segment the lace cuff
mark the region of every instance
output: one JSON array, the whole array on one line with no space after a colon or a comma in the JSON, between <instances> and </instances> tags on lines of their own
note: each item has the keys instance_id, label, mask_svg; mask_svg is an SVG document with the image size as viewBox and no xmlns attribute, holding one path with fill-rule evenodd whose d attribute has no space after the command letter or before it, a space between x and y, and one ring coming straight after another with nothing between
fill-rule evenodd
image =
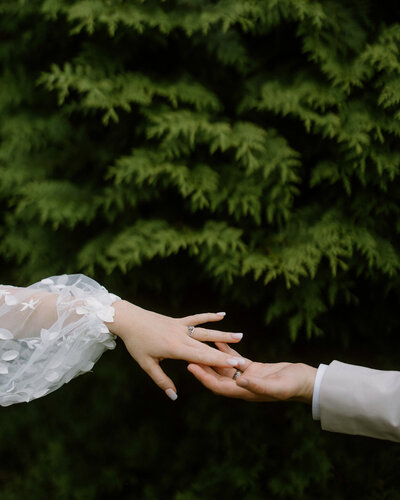
<instances>
[{"instance_id":1,"label":"lace cuff","mask_svg":"<svg viewBox=\"0 0 400 500\"><path fill-rule=\"evenodd\" d=\"M115 310L112 304L121 299L117 295L110 293L96 281L82 274L65 275L48 277L26 288L0 285L0 405L5 406L21 402L27 402L45 395L57 389L75 377L92 369L95 363L106 349L114 349L116 336L110 333L104 322L113 322Z\"/></svg>"}]
</instances>

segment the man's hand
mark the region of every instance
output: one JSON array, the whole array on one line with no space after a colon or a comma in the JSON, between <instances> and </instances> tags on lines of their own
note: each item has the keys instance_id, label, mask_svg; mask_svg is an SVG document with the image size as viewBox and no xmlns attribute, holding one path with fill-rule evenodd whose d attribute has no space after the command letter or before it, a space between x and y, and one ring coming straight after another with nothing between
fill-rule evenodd
<instances>
[{"instance_id":1,"label":"man's hand","mask_svg":"<svg viewBox=\"0 0 400 500\"><path fill-rule=\"evenodd\" d=\"M235 381L233 377L236 372L236 368L221 368L189 363L188 369L202 384L216 394L234 398L238 398L250 401L276 401L291 400L312 403L314 383L317 369L302 363L258 363L244 358L245 362L239 368L243 372ZM241 356L224 343L215 343L220 350L235 357Z\"/></svg>"}]
</instances>

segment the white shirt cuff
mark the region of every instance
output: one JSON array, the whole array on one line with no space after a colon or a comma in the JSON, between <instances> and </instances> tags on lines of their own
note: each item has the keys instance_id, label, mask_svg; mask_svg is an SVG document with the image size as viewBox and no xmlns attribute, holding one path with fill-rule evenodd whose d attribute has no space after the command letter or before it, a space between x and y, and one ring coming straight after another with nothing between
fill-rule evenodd
<instances>
[{"instance_id":1,"label":"white shirt cuff","mask_svg":"<svg viewBox=\"0 0 400 500\"><path fill-rule=\"evenodd\" d=\"M312 416L314 420L320 420L320 413L319 402L320 390L322 379L328 366L328 365L324 364L320 364L316 376L314 386L312 404Z\"/></svg>"}]
</instances>

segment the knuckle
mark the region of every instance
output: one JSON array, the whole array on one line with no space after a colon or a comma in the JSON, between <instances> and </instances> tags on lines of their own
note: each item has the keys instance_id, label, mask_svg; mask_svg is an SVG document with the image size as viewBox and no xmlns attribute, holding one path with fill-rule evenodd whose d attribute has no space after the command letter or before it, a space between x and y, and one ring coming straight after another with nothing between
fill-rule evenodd
<instances>
[{"instance_id":1,"label":"knuckle","mask_svg":"<svg viewBox=\"0 0 400 500\"><path fill-rule=\"evenodd\" d=\"M155 382L159 387L164 389L165 388L168 386L168 382L163 379L155 379Z\"/></svg>"},{"instance_id":2,"label":"knuckle","mask_svg":"<svg viewBox=\"0 0 400 500\"><path fill-rule=\"evenodd\" d=\"M161 374L157 374L152 377L155 384L161 388L166 388L170 386L170 382L169 379Z\"/></svg>"},{"instance_id":3,"label":"knuckle","mask_svg":"<svg viewBox=\"0 0 400 500\"><path fill-rule=\"evenodd\" d=\"M203 340L203 339L208 338L208 332L205 330L201 328L197 328L193 331L193 335L195 338Z\"/></svg>"},{"instance_id":4,"label":"knuckle","mask_svg":"<svg viewBox=\"0 0 400 500\"><path fill-rule=\"evenodd\" d=\"M140 367L145 371L150 374L152 372L153 366L152 360L146 358L137 361Z\"/></svg>"}]
</instances>

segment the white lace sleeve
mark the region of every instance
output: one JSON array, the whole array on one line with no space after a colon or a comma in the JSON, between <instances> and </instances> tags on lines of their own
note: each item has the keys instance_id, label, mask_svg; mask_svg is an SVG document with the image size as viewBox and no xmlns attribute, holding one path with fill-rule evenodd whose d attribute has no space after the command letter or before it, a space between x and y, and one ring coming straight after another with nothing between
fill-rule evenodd
<instances>
[{"instance_id":1,"label":"white lace sleeve","mask_svg":"<svg viewBox=\"0 0 400 500\"><path fill-rule=\"evenodd\" d=\"M51 276L25 288L0 285L0 405L5 406L21 402L27 402L50 393L80 374L91 370L94 364L105 350L114 348L116 336L110 333L104 322L112 322L114 318L114 308L112 304L121 298L109 292L94 280L82 274Z\"/></svg>"}]
</instances>

